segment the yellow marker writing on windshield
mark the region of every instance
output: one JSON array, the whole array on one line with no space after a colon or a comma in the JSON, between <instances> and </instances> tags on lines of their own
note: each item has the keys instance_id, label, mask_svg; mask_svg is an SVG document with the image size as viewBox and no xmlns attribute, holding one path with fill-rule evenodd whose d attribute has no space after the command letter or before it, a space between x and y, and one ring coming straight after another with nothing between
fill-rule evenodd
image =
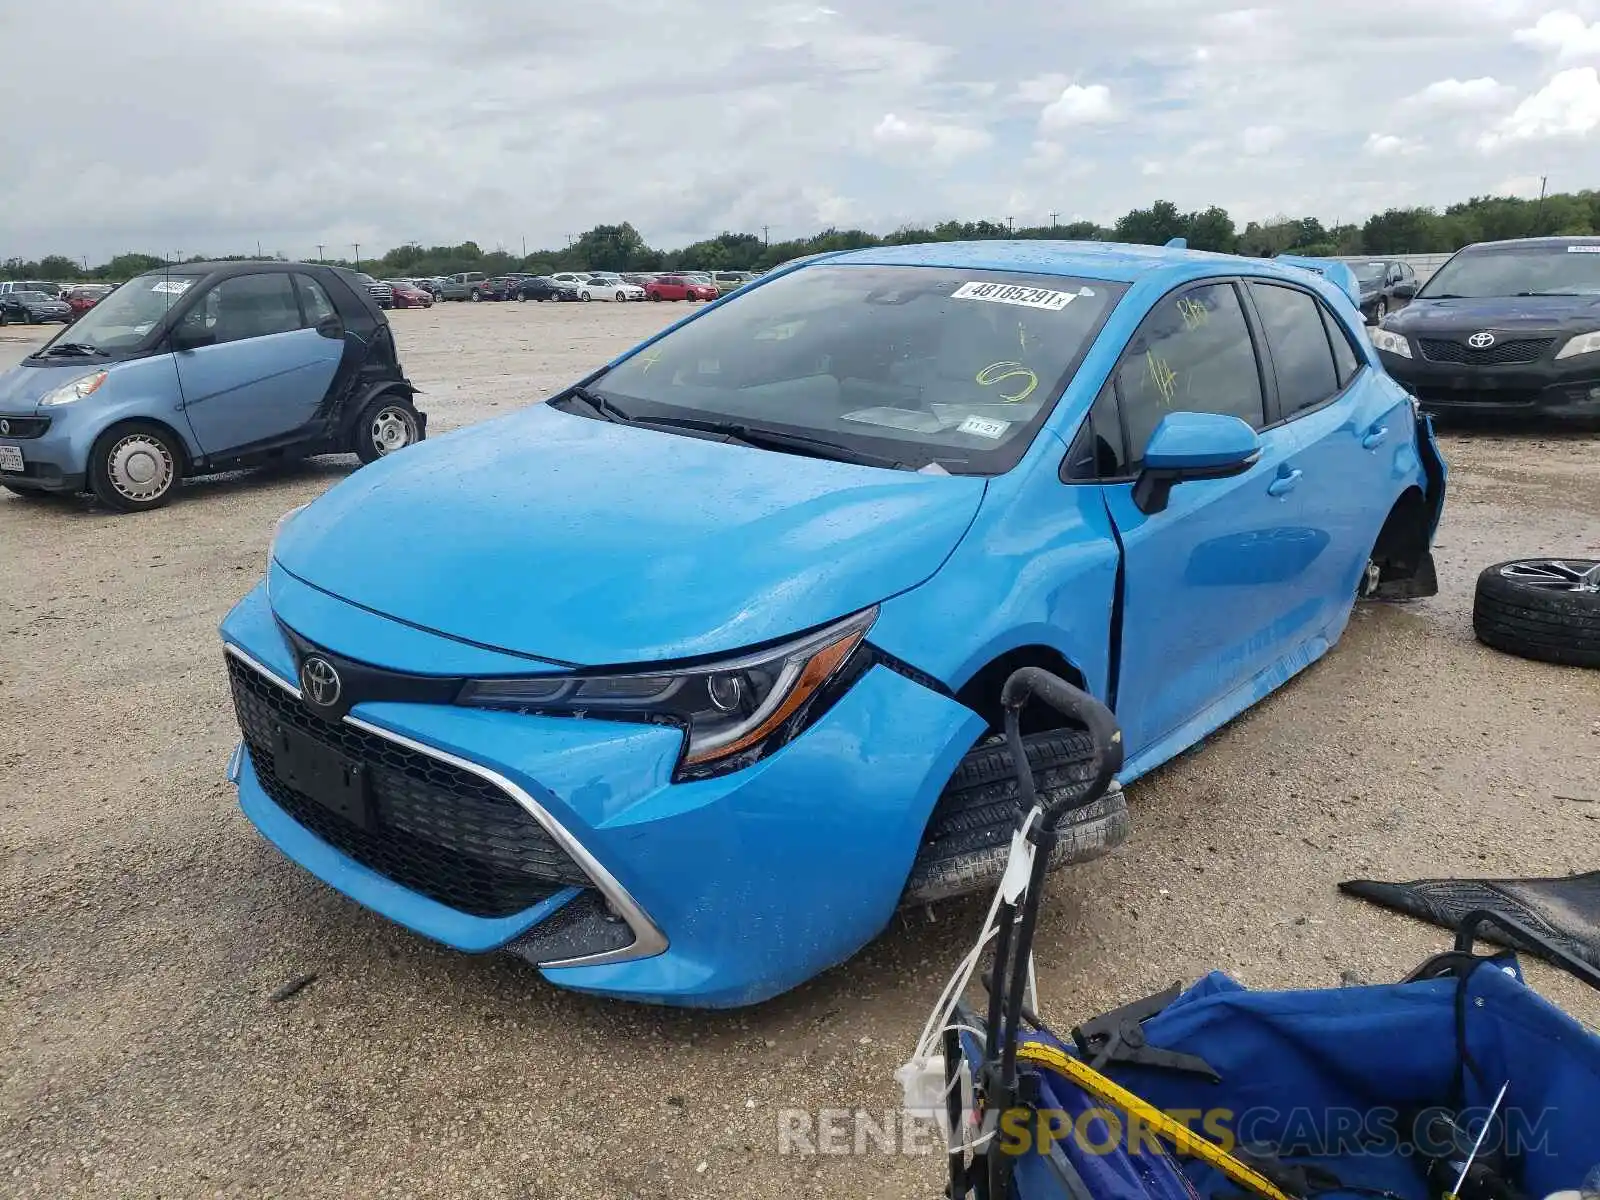
<instances>
[{"instance_id":1,"label":"yellow marker writing on windshield","mask_svg":"<svg viewBox=\"0 0 1600 1200\"><path fill-rule=\"evenodd\" d=\"M1021 390L1012 392L1001 392L1000 397L1003 401L1013 403L1025 400L1038 386L1038 378L1034 372L1022 364L1014 361L991 363L977 374L976 382L983 386L995 386L1009 379L1024 380L1024 384L1019 385Z\"/></svg>"},{"instance_id":2,"label":"yellow marker writing on windshield","mask_svg":"<svg viewBox=\"0 0 1600 1200\"><path fill-rule=\"evenodd\" d=\"M648 372L659 360L661 356L659 350L652 349L644 352L639 356L641 361L644 365L640 374L648 374Z\"/></svg>"}]
</instances>

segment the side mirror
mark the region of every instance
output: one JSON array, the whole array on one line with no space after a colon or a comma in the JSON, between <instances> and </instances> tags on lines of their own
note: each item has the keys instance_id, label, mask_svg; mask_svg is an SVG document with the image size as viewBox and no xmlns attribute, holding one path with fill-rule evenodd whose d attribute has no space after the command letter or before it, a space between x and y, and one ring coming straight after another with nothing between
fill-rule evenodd
<instances>
[{"instance_id":1,"label":"side mirror","mask_svg":"<svg viewBox=\"0 0 1600 1200\"><path fill-rule=\"evenodd\" d=\"M1166 415L1152 434L1146 446L1142 470L1134 485L1133 500L1142 512L1151 515L1166 510L1172 486L1185 481L1226 478L1247 472L1260 458L1260 439L1248 423L1235 416L1211 413L1177 412Z\"/></svg>"},{"instance_id":2,"label":"side mirror","mask_svg":"<svg viewBox=\"0 0 1600 1200\"><path fill-rule=\"evenodd\" d=\"M170 345L174 351L185 351L216 344L216 336L213 332L180 326L174 329L169 336Z\"/></svg>"}]
</instances>

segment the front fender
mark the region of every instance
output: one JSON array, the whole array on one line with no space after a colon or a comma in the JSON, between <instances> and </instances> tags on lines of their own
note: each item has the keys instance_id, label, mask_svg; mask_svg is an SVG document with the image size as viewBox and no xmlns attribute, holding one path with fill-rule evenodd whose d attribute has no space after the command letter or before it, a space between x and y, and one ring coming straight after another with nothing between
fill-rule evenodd
<instances>
[{"instance_id":1,"label":"front fender","mask_svg":"<svg viewBox=\"0 0 1600 1200\"><path fill-rule=\"evenodd\" d=\"M178 437L190 462L204 457L182 408L182 396L175 364L170 355L164 354L115 364L109 367L105 383L91 396L69 404L38 409L39 413L51 417L51 424L37 450L74 471L84 470L95 440L110 426L129 420L148 420L167 427Z\"/></svg>"}]
</instances>

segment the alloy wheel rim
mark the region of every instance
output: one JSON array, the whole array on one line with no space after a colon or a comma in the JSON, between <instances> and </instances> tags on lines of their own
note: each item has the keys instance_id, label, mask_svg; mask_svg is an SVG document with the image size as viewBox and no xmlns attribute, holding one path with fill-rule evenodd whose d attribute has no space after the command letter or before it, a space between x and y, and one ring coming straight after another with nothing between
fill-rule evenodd
<instances>
[{"instance_id":1,"label":"alloy wheel rim","mask_svg":"<svg viewBox=\"0 0 1600 1200\"><path fill-rule=\"evenodd\" d=\"M107 458L108 478L118 494L134 502L147 502L159 497L168 490L174 477L174 465L171 453L160 441L145 434L131 434L118 441L111 449Z\"/></svg>"},{"instance_id":2,"label":"alloy wheel rim","mask_svg":"<svg viewBox=\"0 0 1600 1200\"><path fill-rule=\"evenodd\" d=\"M375 417L371 429L372 442L380 457L404 448L414 440L414 427L408 412L392 404L381 409Z\"/></svg>"},{"instance_id":3,"label":"alloy wheel rim","mask_svg":"<svg viewBox=\"0 0 1600 1200\"><path fill-rule=\"evenodd\" d=\"M1588 560L1553 560L1530 560L1512 563L1500 568L1502 577L1540 590L1579 593L1600 593L1600 562Z\"/></svg>"}]
</instances>

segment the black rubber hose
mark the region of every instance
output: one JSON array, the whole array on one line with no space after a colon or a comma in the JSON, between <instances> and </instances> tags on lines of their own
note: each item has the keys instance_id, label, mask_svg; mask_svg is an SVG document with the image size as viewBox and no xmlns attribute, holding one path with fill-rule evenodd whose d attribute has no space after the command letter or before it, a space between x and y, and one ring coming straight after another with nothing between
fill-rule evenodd
<instances>
[{"instance_id":1,"label":"black rubber hose","mask_svg":"<svg viewBox=\"0 0 1600 1200\"><path fill-rule=\"evenodd\" d=\"M1123 764L1124 748L1121 731L1114 714L1097 699L1064 680L1038 667L1023 667L1013 673L1002 688L1001 703L1007 714L1007 736L1018 777L1023 812L1030 810L1035 800L1033 779L1021 746L1019 722L1014 719L1030 699L1038 698L1064 716L1082 725L1090 736L1094 750L1093 777L1082 791L1058 801L1045 810L1042 827L1050 830L1065 812L1102 796Z\"/></svg>"}]
</instances>

